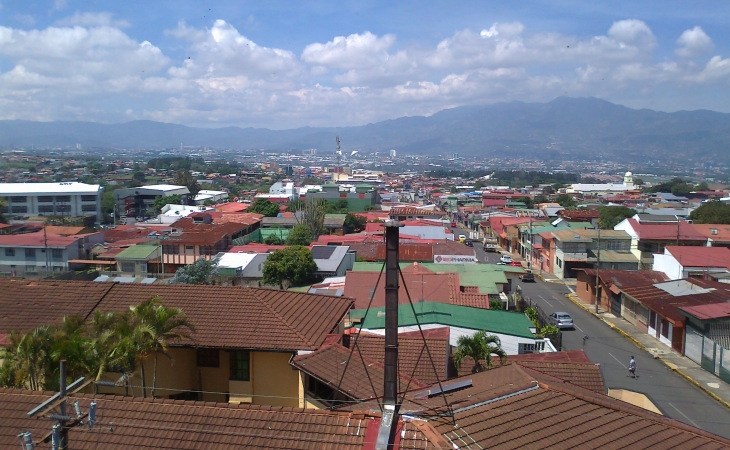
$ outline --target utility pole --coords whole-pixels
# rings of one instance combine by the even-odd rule
[[[680,218],[677,216],[674,217],[677,219],[677,232],[676,245],[679,246],[680,244]]]
[[[600,268],[600,261],[601,239],[601,229],[599,225],[598,232],[597,258],[596,271],[596,292],[595,313],[598,314],[599,312],[600,286],[600,278],[599,274]]]

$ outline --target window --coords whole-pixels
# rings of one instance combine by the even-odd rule
[[[147,263],[145,262],[141,262],[140,265],[140,273],[147,273]]]
[[[189,245],[184,248],[187,250],[193,250],[194,248],[194,246],[191,246]]]
[[[12,203],[26,203],[27,201],[27,197],[25,196],[12,196],[11,195],[10,200]]]
[[[96,211],[96,205],[94,204],[90,205],[82,205],[82,211],[88,212],[92,212]]]
[[[64,196],[56,196],[56,202],[63,203],[67,203],[71,201],[71,200],[70,196],[66,195],[62,195]]]
[[[250,381],[250,355],[249,351],[242,350],[230,351],[230,360],[229,364],[230,368],[230,374],[229,379],[235,381]]]
[[[28,248],[26,249],[25,250],[25,254],[26,258],[30,258],[35,259],[36,255],[36,249],[34,248]]]
[[[220,363],[219,360],[219,349],[202,348],[198,348],[196,352],[197,354],[197,367],[211,367],[218,368]]]
[[[82,195],[81,197],[81,201],[84,202],[96,202],[97,198],[95,195]]]
[[[51,196],[39,196],[38,198],[38,202],[41,203],[53,203],[53,197]]]
[[[37,267],[34,265],[26,265],[26,273],[37,273]]]
[[[163,253],[166,254],[179,254],[179,246],[177,245],[163,245]]]
[[[39,205],[38,208],[39,213],[52,213],[54,212],[54,208],[53,205]]]
[[[12,206],[11,208],[11,212],[17,214],[23,213],[27,213],[29,211],[28,210],[27,206]]]
[[[5,256],[12,257],[16,256],[15,255],[15,249],[13,248],[5,248]]]
[[[61,249],[52,249],[52,258],[57,259],[61,259],[63,256],[63,250]]]
[[[132,262],[122,262],[121,265],[122,272],[133,273],[135,272],[135,264]]]
[[[70,212],[71,208],[71,205],[57,205],[56,208],[58,212]]]

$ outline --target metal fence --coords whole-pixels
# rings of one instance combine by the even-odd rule
[[[554,323],[547,313],[536,303],[534,303],[528,298],[527,302],[529,306],[533,308],[537,312],[538,322],[539,326],[542,327],[548,325],[555,325]],[[562,332],[558,331],[555,335],[548,335],[544,337],[549,338],[554,347],[560,351],[564,350],[563,349],[562,344]]]

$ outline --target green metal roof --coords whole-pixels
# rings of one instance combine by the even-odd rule
[[[528,338],[534,337],[530,330],[534,325],[523,313],[467,307],[436,302],[420,302],[413,305],[420,325],[435,324],[464,328],[474,330],[484,330],[488,332]],[[361,329],[385,329],[385,307],[370,309],[361,325]],[[401,327],[417,325],[410,303],[398,306],[398,322]],[[351,310],[350,315],[351,319],[359,319],[365,316],[366,310]]]
[[[149,259],[152,254],[160,248],[156,245],[133,245],[121,252],[115,257],[118,259],[123,259],[144,260]]]

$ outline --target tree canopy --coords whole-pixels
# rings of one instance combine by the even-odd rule
[[[171,284],[187,284],[208,285],[213,284],[214,279],[218,274],[218,266],[219,258],[215,257],[209,261],[202,257],[191,264],[183,266],[177,269],[173,278],[168,282]]]
[[[306,247],[297,245],[272,252],[268,257],[264,265],[262,282],[267,285],[277,285],[283,288],[287,287],[292,284],[298,285],[304,282],[317,270],[317,266],[312,256],[312,252]]]
[[[689,218],[693,223],[702,224],[730,224],[730,205],[719,201],[711,201],[709,202],[702,203],[700,207],[696,209],[690,214]]]
[[[185,169],[177,170],[173,179],[173,184],[187,187],[189,192],[188,203],[190,205],[194,205],[195,199],[198,193],[201,189],[200,185],[190,172],[190,171]]]
[[[343,226],[345,233],[355,233],[359,232],[364,231],[367,221],[367,219],[363,216],[351,213],[348,213],[345,218]]]
[[[305,224],[298,224],[291,230],[288,236],[286,243],[289,245],[299,245],[308,246],[311,242],[311,234],[308,228]]]
[[[577,207],[577,203],[575,199],[571,195],[567,194],[561,194],[556,197],[555,201],[559,204],[564,208],[569,209],[574,209]]]
[[[602,229],[612,229],[623,220],[632,217],[637,213],[634,209],[623,206],[604,206],[599,208],[599,227]]]
[[[276,217],[279,213],[279,208],[278,204],[272,202],[267,199],[258,198],[246,209],[246,213],[256,213],[261,214],[267,217]]]
[[[153,203],[153,206],[156,211],[160,211],[163,207],[169,204],[182,204],[182,199],[180,195],[175,194],[175,195],[166,196],[162,196],[156,197]]]
[[[471,336],[464,335],[459,337],[457,341],[457,347],[453,355],[454,364],[458,369],[464,359],[469,358],[473,359],[475,363],[472,370],[474,373],[482,371],[484,367],[489,368],[493,368],[492,355],[497,356],[503,363],[506,359],[506,353],[501,347],[501,341],[497,335],[489,334],[485,331],[480,331]]]

